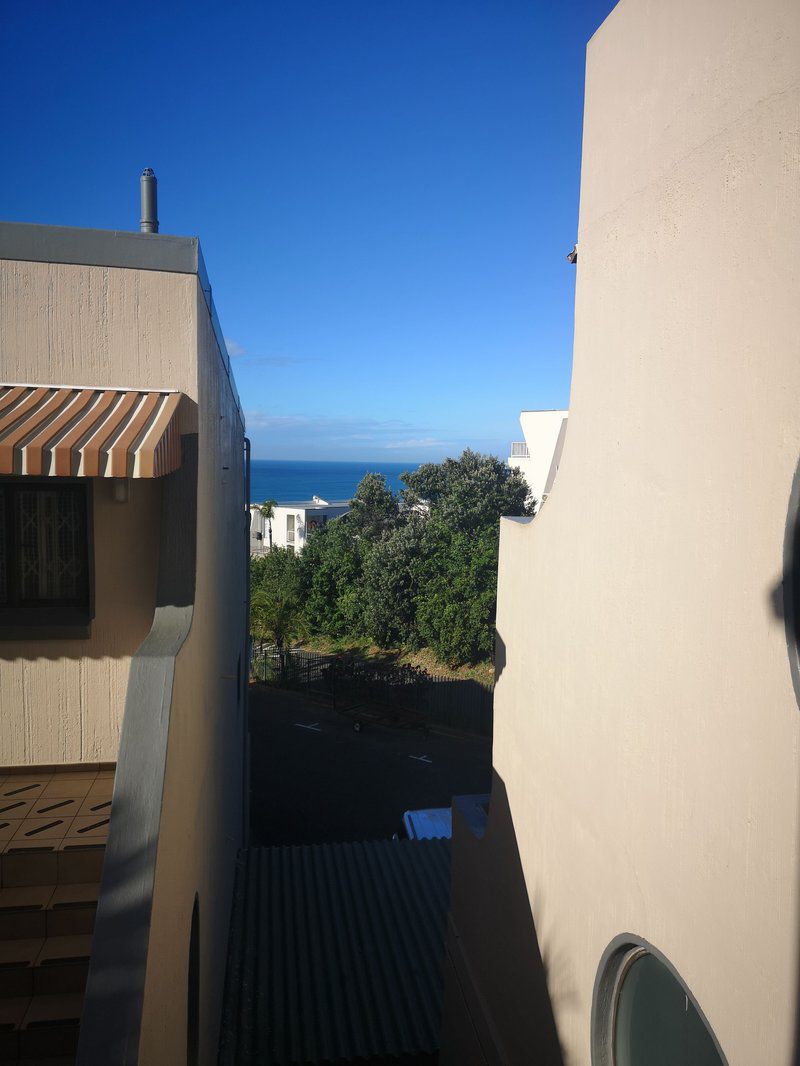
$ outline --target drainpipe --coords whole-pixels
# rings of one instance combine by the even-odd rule
[[[250,755],[249,744],[249,699],[251,656],[251,638],[249,630],[250,616],[250,529],[252,517],[250,509],[251,475],[251,440],[244,436],[245,458],[245,501],[247,518],[244,531],[245,539],[245,613],[246,654],[244,668],[243,729],[244,733],[243,744],[244,763],[242,809],[242,846],[247,847],[249,840]]]

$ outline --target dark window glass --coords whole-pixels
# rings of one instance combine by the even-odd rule
[[[723,1061],[703,1020],[681,984],[666,966],[653,955],[645,954],[634,961],[624,978],[617,1006],[614,1047],[614,1066],[723,1066]]]
[[[82,485],[44,485],[21,482],[0,485],[0,606],[7,609],[63,608],[89,612],[89,571],[86,488]]]

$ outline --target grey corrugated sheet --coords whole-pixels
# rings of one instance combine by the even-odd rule
[[[238,875],[231,936],[219,1066],[256,1066],[325,1063],[436,1052],[441,1018],[444,939],[450,887],[450,852],[448,840],[384,841],[252,849],[243,854]]]

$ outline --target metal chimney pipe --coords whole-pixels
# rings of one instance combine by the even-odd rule
[[[157,215],[157,180],[153,170],[148,167],[143,170],[140,180],[141,210],[140,229],[141,233],[159,233],[159,223]]]

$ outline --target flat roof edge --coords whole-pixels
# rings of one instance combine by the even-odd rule
[[[107,230],[0,221],[0,260],[151,270],[171,273],[192,274],[197,276],[207,307],[225,370],[243,427],[246,421],[234,379],[226,344],[212,296],[212,290],[200,247],[199,238],[161,234],[148,234],[132,231]]]
[[[0,259],[36,262],[128,268],[198,274],[204,273],[198,237],[186,237],[163,234],[144,234],[139,232],[54,226],[29,223],[0,222]]]

